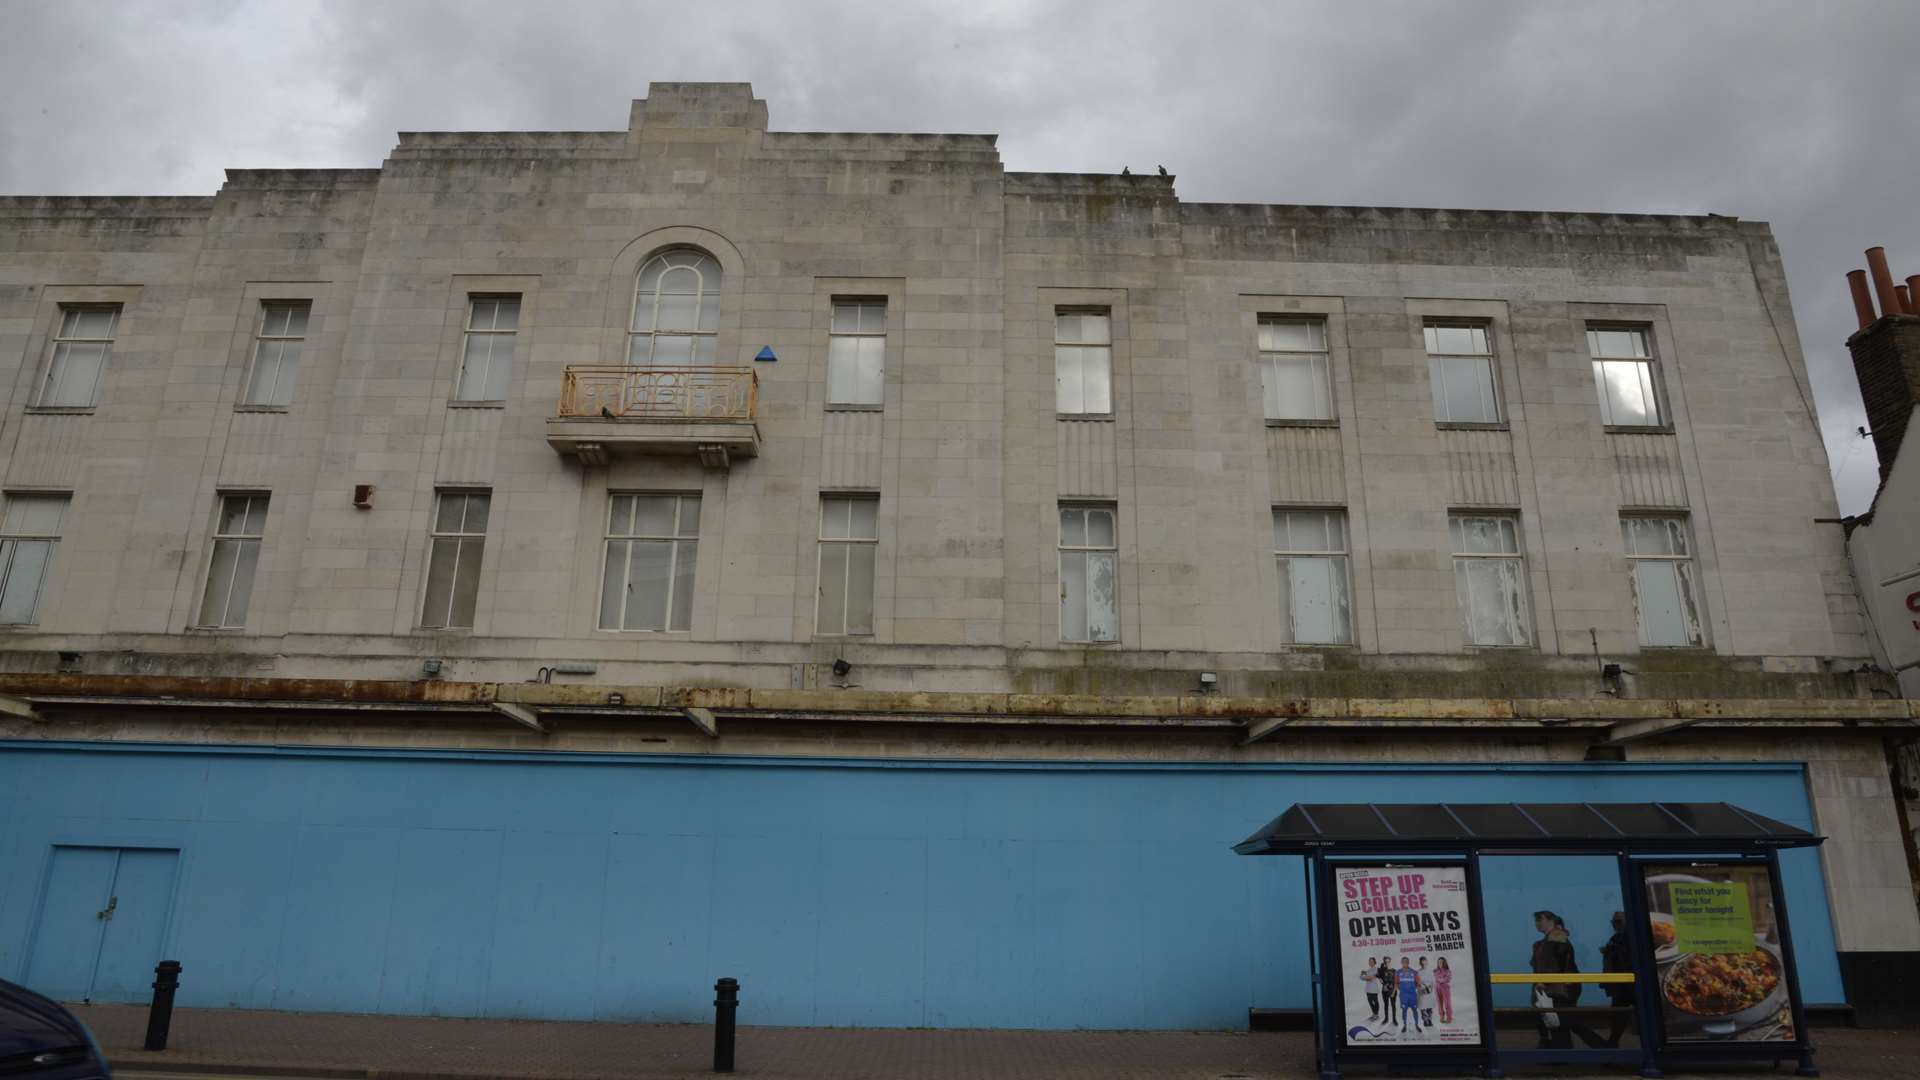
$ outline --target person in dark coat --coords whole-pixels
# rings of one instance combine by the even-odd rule
[[[1532,945],[1532,971],[1542,975],[1575,973],[1579,971],[1570,935],[1562,919],[1552,911],[1538,911],[1534,913],[1535,927],[1543,936]],[[1558,1026],[1547,1026],[1543,1015],[1538,1016],[1539,1046],[1546,1049],[1572,1049],[1572,1035],[1578,1034],[1589,1047],[1597,1048],[1605,1045],[1605,1040],[1570,1014],[1559,1012]],[[1556,1012],[1576,1005],[1581,991],[1581,984],[1574,982],[1544,982],[1534,984],[1535,993],[1545,993]]]
[[[1397,978],[1389,957],[1382,956],[1376,974],[1379,981],[1383,1023],[1390,1024],[1395,1023],[1395,1003],[1397,996]]]
[[[1634,973],[1631,941],[1625,930],[1625,913],[1617,911],[1612,914],[1611,923],[1614,932],[1602,949],[1604,971],[1611,973]],[[1632,1009],[1635,1000],[1633,983],[1609,983],[1604,988],[1614,1007],[1628,1011],[1614,1013],[1610,1019],[1610,1029],[1607,1040],[1609,1046],[1618,1048],[1624,1035],[1632,1026]]]

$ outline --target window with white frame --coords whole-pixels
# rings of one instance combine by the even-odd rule
[[[626,361],[634,366],[665,367],[715,364],[717,353],[721,267],[712,256],[694,249],[675,249],[656,254],[644,264],[637,274]]]
[[[255,406],[285,406],[291,403],[295,389],[298,366],[308,327],[310,304],[306,301],[267,301],[262,304],[251,364],[241,398],[241,404]]]
[[[1289,641],[1298,644],[1352,644],[1352,623],[1345,513],[1337,510],[1273,510],[1274,547],[1282,593],[1282,606]]]
[[[1062,415],[1110,415],[1112,411],[1111,381],[1112,357],[1111,319],[1108,312],[1060,309],[1055,316],[1056,343],[1055,348],[1056,412]]]
[[[1494,366],[1488,327],[1483,323],[1430,321],[1425,324],[1424,333],[1436,421],[1442,423],[1499,423],[1501,419],[1498,404]]]
[[[458,401],[504,401],[508,395],[508,383],[517,336],[521,299],[518,295],[474,296],[469,297],[467,321],[464,333],[461,364],[454,396]]]
[[[822,496],[819,541],[819,594],[815,631],[821,635],[860,635],[873,633],[873,619],[878,500],[872,497],[850,496]]]
[[[599,622],[599,629],[634,631],[685,631],[690,629],[701,504],[699,495],[615,494],[610,496]]]
[[[1698,605],[1687,518],[1676,516],[1624,516],[1621,523],[1641,644],[1652,647],[1689,647],[1703,644],[1702,620]]]
[[[1589,326],[1587,336],[1603,423],[1610,426],[1633,427],[1661,427],[1662,420],[1648,333],[1644,328]]]
[[[207,579],[197,625],[212,628],[237,628],[244,627],[256,573],[269,505],[268,494],[226,494],[221,497],[213,538]]]
[[[1334,417],[1330,386],[1330,371],[1325,323],[1320,320],[1305,320],[1262,316],[1259,321],[1259,344],[1265,417],[1271,420],[1330,420]]]
[[[4,516],[0,516],[0,624],[24,625],[36,623],[38,608],[61,535],[63,519],[71,497],[66,495],[7,494]]]
[[[884,300],[837,300],[833,301],[827,362],[827,404],[831,406],[879,406],[884,402],[883,374],[886,339],[886,305]]]
[[[1105,642],[1118,640],[1117,553],[1116,510],[1110,506],[1084,506],[1062,505],[1059,512],[1060,637],[1062,641]]]
[[[95,405],[100,382],[109,358],[120,312],[120,305],[63,305],[60,310],[60,323],[56,329],[45,377],[35,405],[46,408],[88,408]]]
[[[1449,523],[1452,542],[1455,583],[1460,614],[1467,644],[1482,646],[1523,646],[1531,644],[1530,609],[1517,518],[1507,515],[1452,514]]]
[[[490,509],[490,492],[444,489],[437,494],[431,537],[421,625],[426,628],[472,628]]]

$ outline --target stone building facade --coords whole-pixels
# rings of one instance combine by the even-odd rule
[[[1853,975],[1920,950],[1884,745],[1916,720],[1872,673],[1835,507],[1778,250],[1766,225],[1729,218],[1183,203],[1171,177],[1008,172],[989,135],[780,133],[741,84],[654,84],[623,132],[405,134],[380,169],[232,171],[215,197],[0,199],[0,364],[11,367],[0,438],[9,578],[0,584],[0,770],[13,769],[13,827],[0,835],[0,973],[72,991],[80,976],[47,959],[54,896],[81,850],[181,852],[154,939],[217,958],[206,999],[263,1007],[692,1019],[717,945],[672,985],[555,979],[541,998],[479,970],[442,984],[404,942],[423,934],[578,961],[779,925],[755,955],[772,1022],[1222,1027],[1244,1009],[1302,1004],[1304,988],[1247,964],[1230,934],[1114,973],[1074,931],[1103,889],[1159,898],[1100,918],[1100,932],[1139,936],[1223,892],[1242,921],[1297,892],[1233,861],[1225,848],[1309,788],[1355,802],[1460,797],[1742,799],[1831,837],[1795,874],[1803,921],[1827,927],[1810,998],[1877,1010]],[[638,817],[678,821],[642,859],[701,919],[654,909],[616,933],[566,907],[586,893],[565,883],[521,899],[573,914],[531,931],[503,913],[449,928],[432,882],[449,906],[552,855],[459,772],[485,760],[517,779],[503,798],[579,848],[548,881],[611,881],[626,817],[568,800],[623,767],[707,808],[701,826],[670,796]],[[278,914],[239,945],[208,881],[240,882],[250,858],[381,882],[432,864],[433,881],[309,911],[292,883],[246,906]],[[1147,817],[1141,841],[1050,892],[1020,843],[1075,845],[1103,832],[1078,806]],[[825,894],[865,882],[865,919],[926,945],[954,889],[1005,920],[949,924],[953,967],[866,937]],[[162,827],[130,808],[88,810],[71,792],[149,782],[193,789]],[[996,1012],[1031,964],[1067,958],[1087,973],[1058,1002]],[[330,958],[379,927],[388,989]],[[948,883],[935,870],[968,837],[1001,845]],[[785,899],[763,911],[709,903],[725,882]],[[1197,999],[1154,987],[1201,983],[1219,963],[1246,969]],[[806,859],[751,846],[769,836],[802,836]],[[886,1007],[858,991],[905,965]],[[808,763],[846,770],[845,784],[808,788]],[[481,838],[449,855],[433,828]],[[1186,875],[1200,895],[1153,892]]]

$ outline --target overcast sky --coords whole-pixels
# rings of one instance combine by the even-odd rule
[[[1168,167],[1186,200],[1520,209],[1722,213],[1771,222],[1782,247],[1843,511],[1864,510],[1877,474],[1843,340],[1855,326],[1843,278],[1872,243],[1888,247],[1897,277],[1920,271],[1920,87],[1910,69],[1920,41],[1920,4],[1912,1],[1375,3],[1179,2],[931,3],[523,2],[143,3],[7,0],[0,58],[0,194],[211,194],[227,166],[373,167],[401,130],[611,130],[625,127],[628,103],[654,81],[751,81],[777,130],[996,132],[1009,169],[1089,172]]]

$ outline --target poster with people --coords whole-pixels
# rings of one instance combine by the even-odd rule
[[[1482,1041],[1475,988],[1468,891],[1464,866],[1338,867],[1334,870],[1335,908],[1339,918],[1340,964],[1345,1004],[1345,1040],[1350,1045],[1477,1045]]]
[[[1764,865],[1697,863],[1643,864],[1661,1014],[1669,1041],[1794,1041],[1795,1033],[1771,881]]]

